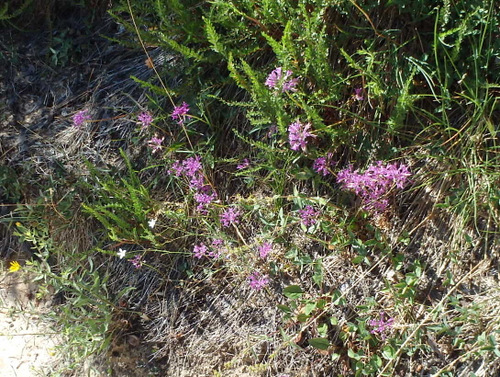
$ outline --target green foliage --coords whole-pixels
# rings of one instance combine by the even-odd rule
[[[16,203],[20,199],[21,195],[21,186],[19,180],[15,171],[11,167],[0,165],[0,198],[6,203]]]
[[[109,276],[102,266],[97,268],[94,258],[88,250],[82,251],[75,248],[69,252],[65,250],[54,240],[54,236],[50,231],[49,219],[46,209],[42,208],[45,213],[45,217],[37,217],[40,209],[35,207],[20,207],[16,212],[18,220],[23,222],[16,222],[14,234],[19,237],[22,242],[28,243],[33,251],[33,259],[27,262],[23,270],[28,272],[31,280],[37,287],[36,298],[42,300],[57,297],[61,298],[61,303],[51,312],[47,314],[57,330],[61,332],[64,340],[58,347],[65,364],[57,366],[61,371],[72,370],[83,365],[87,358],[92,355],[102,355],[107,349],[112,339],[113,317],[114,305],[106,288],[107,280]]]
[[[128,171],[128,177],[122,178],[117,182],[110,176],[100,176],[96,169],[92,168],[94,179],[98,186],[97,191],[98,197],[93,200],[91,204],[83,204],[84,210],[99,221],[104,226],[108,233],[108,237],[114,241],[121,241],[126,240],[130,242],[140,243],[145,241],[150,242],[154,242],[154,237],[148,226],[148,215],[154,210],[152,200],[149,195],[148,189],[142,185],[127,156],[122,152],[122,156],[126,163]]]
[[[0,8],[0,21],[3,21],[13,19],[23,14],[27,9],[33,2],[35,0],[24,0],[20,5],[18,4],[14,4],[14,2],[12,2],[12,4],[8,1]],[[13,4],[18,9],[16,9],[12,6]],[[12,9],[9,9],[9,5],[10,7]]]

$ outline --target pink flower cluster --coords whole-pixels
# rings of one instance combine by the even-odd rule
[[[231,225],[232,224],[238,224],[239,222],[240,211],[237,208],[233,207],[228,207],[224,212],[220,214],[220,220],[223,227],[227,227]]]
[[[265,259],[267,258],[268,254],[272,251],[273,247],[272,243],[268,242],[263,242],[258,248],[258,250],[260,258]]]
[[[173,112],[171,116],[173,120],[176,120],[179,125],[183,124],[184,121],[186,117],[191,117],[187,114],[189,111],[189,105],[185,102],[183,102],[182,105],[174,107],[174,108]]]
[[[187,158],[183,161],[176,160],[168,171],[169,174],[173,174],[176,176],[185,176],[189,181],[189,188],[195,191],[194,198],[198,204],[196,208],[200,213],[207,213],[207,206],[217,198],[217,194],[212,189],[210,185],[206,184],[202,169],[201,157],[197,155],[196,156]]]
[[[288,129],[289,135],[289,142],[292,150],[296,151],[300,149],[304,152],[306,151],[307,139],[309,137],[315,137],[317,136],[308,131],[312,130],[311,129],[311,124],[309,123],[303,124],[299,121],[297,121],[291,124],[290,124]]]
[[[240,170],[247,168],[249,165],[250,167],[250,162],[248,158],[246,158],[242,160],[241,163],[236,166],[237,169]]]
[[[309,226],[314,225],[317,221],[318,216],[319,218],[320,212],[314,209],[311,205],[307,205],[305,208],[298,211],[301,219],[302,224],[308,227]]]
[[[386,165],[379,160],[376,164],[371,165],[362,173],[350,166],[340,171],[337,175],[337,182],[341,184],[344,189],[354,191],[361,199],[365,208],[376,213],[381,213],[388,207],[389,203],[388,196],[391,189],[395,187],[401,189],[408,183],[411,174],[407,166],[403,164],[399,165],[391,164]]]
[[[214,239],[209,247],[203,243],[194,246],[193,250],[193,254],[195,258],[200,259],[204,257],[217,258],[221,256],[227,250],[222,239]]]
[[[372,327],[373,328],[370,332],[373,334],[377,334],[376,333],[380,334],[382,339],[386,339],[386,332],[390,330],[394,323],[394,318],[391,317],[385,318],[386,314],[385,312],[381,312],[380,315],[380,319],[376,319],[368,321],[368,325]]]
[[[269,279],[267,275],[263,275],[255,270],[248,278],[248,282],[251,288],[255,290],[260,290],[269,284]]]
[[[318,174],[322,174],[324,176],[331,174],[329,168],[335,164],[332,160],[333,155],[332,153],[328,153],[326,157],[320,157],[315,160],[313,164],[313,168]]]
[[[355,88],[354,91],[354,98],[358,101],[363,101],[364,99],[363,92],[363,88]]]
[[[143,112],[138,116],[137,120],[141,123],[141,129],[144,130],[149,127],[153,120],[153,118],[149,112]]]
[[[81,127],[86,121],[91,119],[90,115],[88,115],[88,110],[84,109],[76,113],[73,117],[73,123],[74,127],[78,128],[82,128]]]
[[[137,254],[133,259],[129,260],[136,269],[141,268],[143,264],[141,255]]]
[[[298,78],[292,78],[293,72],[288,70],[283,73],[282,67],[278,67],[271,72],[265,81],[265,85],[273,89],[281,89],[282,92],[293,91],[297,91],[296,87],[298,83]]]
[[[160,138],[158,138],[156,134],[148,141],[148,146],[152,149],[152,153],[155,153],[161,150],[161,145],[164,140],[164,137]]]

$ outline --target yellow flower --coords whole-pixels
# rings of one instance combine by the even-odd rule
[[[12,272],[18,271],[21,267],[21,265],[16,261],[11,261],[10,264],[9,271]]]

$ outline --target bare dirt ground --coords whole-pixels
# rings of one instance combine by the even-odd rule
[[[24,280],[22,272],[3,272],[0,277],[0,368],[2,377],[31,377],[48,375],[59,361],[56,350],[56,346],[61,340],[60,335],[55,332],[46,321],[41,319],[41,315],[47,312],[51,302],[39,302],[33,298],[36,291],[35,286]]]

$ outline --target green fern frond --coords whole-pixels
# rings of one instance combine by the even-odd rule
[[[250,92],[250,86],[246,79],[241,75],[236,66],[233,57],[234,56],[230,53],[228,56],[227,68],[228,68],[231,78],[235,81],[238,86]]]
[[[213,98],[230,107],[250,108],[251,108],[255,106],[256,105],[252,102],[246,101],[229,101],[215,95],[210,94],[206,96],[208,97],[206,98]]]
[[[205,30],[207,38],[210,43],[213,50],[221,54],[226,57],[227,55],[226,49],[224,45],[220,42],[220,37],[216,31],[215,28],[209,18],[205,17],[203,17],[203,18],[205,25]]]
[[[274,154],[276,153],[276,148],[269,145],[260,141],[254,140],[251,139],[243,135],[235,129],[233,129],[234,134],[239,138],[248,144],[263,151],[265,151]]]
[[[208,60],[204,56],[193,49],[190,48],[177,42],[173,39],[169,37],[164,33],[158,31],[159,41],[163,42],[173,50],[183,55],[184,57],[192,59],[198,62],[204,61]]]
[[[101,215],[101,213],[99,212],[94,208],[88,205],[84,204],[82,204],[84,211],[85,212],[86,212],[95,218],[107,229],[112,229],[112,226],[108,219]]]

